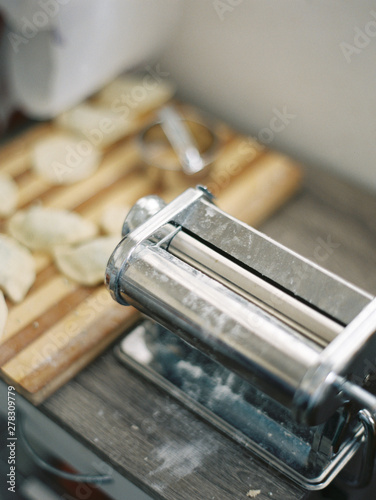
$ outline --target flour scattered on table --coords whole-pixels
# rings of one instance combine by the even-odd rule
[[[167,444],[157,449],[156,457],[157,461],[161,463],[152,474],[167,470],[176,478],[181,478],[191,473],[202,464],[203,459],[206,453],[201,442],[197,443],[189,443],[179,446],[176,444]]]
[[[101,159],[101,154],[97,148],[88,140],[82,137],[62,132],[57,132],[37,142],[32,152],[32,161],[35,172],[43,178],[52,184],[72,184],[88,177],[94,173],[98,167]]]
[[[113,235],[117,235],[120,237],[122,233],[122,229],[124,221],[130,209],[129,206],[116,205],[112,205],[106,207],[103,211],[100,221],[100,225],[102,229],[106,234]]]
[[[250,498],[256,498],[261,492],[261,490],[249,490],[246,496]]]
[[[78,214],[64,210],[51,209],[35,206],[26,211],[20,211],[13,215],[9,222],[8,229],[11,235],[23,244],[32,250],[38,250],[51,251],[52,248],[58,245],[66,245],[78,243],[89,239],[97,235],[97,228],[95,224],[90,221],[86,220]]]
[[[106,266],[109,258],[120,240],[119,237],[111,236],[100,237],[75,247],[57,247],[54,253],[56,265],[61,272],[69,278],[85,286],[94,286],[98,284],[103,283]]]
[[[3,293],[0,290],[0,339],[2,337],[7,319],[8,315],[8,310]]]
[[[18,189],[17,185],[13,179],[9,175],[5,174],[0,174],[0,217],[7,217],[11,215],[15,210],[17,205],[18,199]]]
[[[35,269],[34,260],[29,250],[21,245],[11,237],[0,234],[0,287],[9,298],[14,302],[19,302],[23,299],[35,280]]]
[[[150,471],[148,475],[153,478],[153,485],[157,490],[162,491],[170,484],[177,481],[191,474],[197,469],[204,465],[206,459],[218,450],[218,444],[207,438],[200,439],[198,438],[191,441],[182,443],[174,442],[166,443],[158,447],[148,456],[148,464],[157,464],[157,467]]]

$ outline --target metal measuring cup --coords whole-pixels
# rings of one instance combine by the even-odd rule
[[[158,120],[144,129],[138,136],[138,143],[142,158],[147,166],[147,173],[156,183],[160,187],[165,189],[176,188],[181,185],[182,189],[203,181],[209,172],[210,166],[218,153],[218,138],[212,127],[202,122],[184,116],[172,106],[165,106],[158,112]]]

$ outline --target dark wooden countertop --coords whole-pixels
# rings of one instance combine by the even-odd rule
[[[154,497],[169,500],[228,500],[246,500],[249,489],[262,490],[256,500],[303,500],[305,493],[262,463],[241,447],[206,424],[154,386],[118,364],[110,349],[43,404],[40,409],[110,464],[116,470]],[[303,190],[281,210],[260,228],[279,241],[370,292],[376,293],[376,198],[334,177],[315,171],[307,171]]]

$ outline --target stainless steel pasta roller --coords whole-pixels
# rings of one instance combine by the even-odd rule
[[[359,465],[357,473],[346,472],[348,482],[360,485],[369,481],[374,463],[376,406],[374,362],[376,358],[376,299],[372,296],[227,214],[215,206],[212,196],[203,186],[187,190],[166,206],[156,195],[139,200],[131,210],[124,224],[122,240],[112,254],[106,270],[106,284],[113,298],[121,304],[134,306],[151,319],[144,319],[128,332],[118,350],[121,359],[167,390],[192,409],[307,489],[324,488],[353,458]]]

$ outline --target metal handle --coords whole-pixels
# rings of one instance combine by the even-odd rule
[[[204,168],[205,164],[201,157],[193,136],[187,126],[185,125],[184,120],[176,110],[170,106],[166,106],[159,111],[159,116],[161,120],[161,125],[163,130],[179,159],[184,173],[190,175],[199,172]]]

